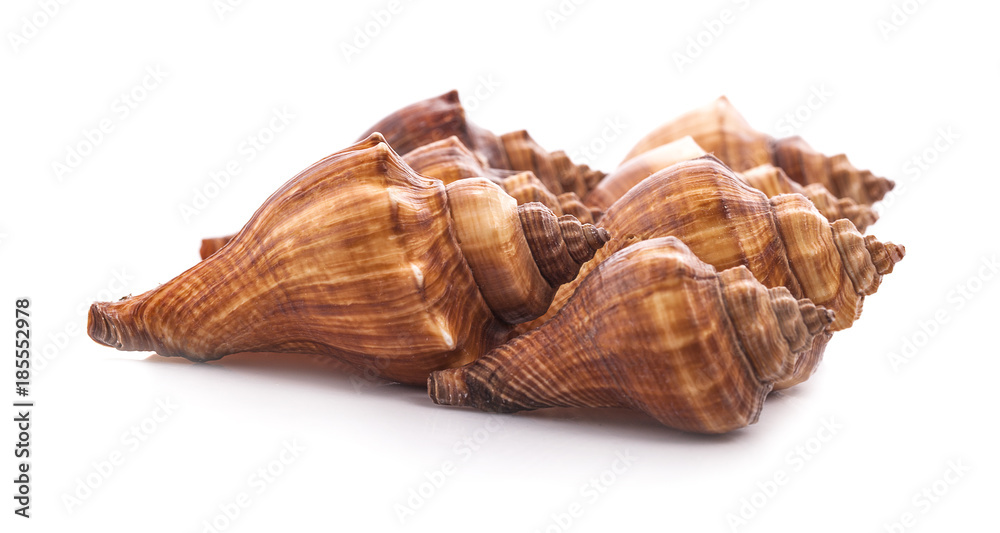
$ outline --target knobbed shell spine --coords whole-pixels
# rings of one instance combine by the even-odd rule
[[[636,243],[612,255],[588,276],[565,309],[549,322],[497,348],[469,365],[431,373],[427,388],[433,402],[444,405],[468,406],[491,412],[511,412],[552,407],[627,407],[649,414],[667,426],[695,432],[720,433],[755,423],[771,383],[793,372],[798,353],[831,323],[831,313],[806,300],[796,301],[785,288],[765,289],[743,266],[718,274],[675,238],[661,238]]]

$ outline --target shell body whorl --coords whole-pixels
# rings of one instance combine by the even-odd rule
[[[826,329],[831,314],[807,301],[796,301],[785,288],[765,289],[743,266],[719,274],[674,238],[658,238],[630,245],[611,255],[584,280],[564,310],[551,321],[503,345],[468,366],[431,373],[427,390],[435,403],[475,407],[486,411],[507,412],[553,407],[625,407],[647,413],[665,425],[688,431],[720,434],[755,422],[774,381],[791,374],[798,356],[785,331],[792,331],[795,342],[805,346],[813,335]]]
[[[705,151],[688,135],[677,140],[652,148],[625,161],[616,169],[603,178],[587,195],[584,199],[585,204],[605,210],[640,182],[655,173],[674,164],[706,155]]]

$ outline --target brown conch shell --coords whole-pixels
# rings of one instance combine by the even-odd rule
[[[549,191],[531,171],[521,172],[484,167],[476,156],[454,136],[419,147],[402,157],[414,171],[423,176],[440,180],[446,185],[458,180],[479,177],[486,178],[498,184],[520,204],[531,202],[541,202],[558,215],[571,214],[577,217],[581,222],[590,223],[594,221],[592,210],[583,205],[574,193],[564,193],[558,196]],[[200,254],[202,259],[208,258],[236,235],[202,239]]]
[[[572,214],[585,223],[593,222],[592,211],[583,204],[575,193],[567,192],[557,195],[547,188],[539,178],[532,172],[499,169],[483,166],[474,154],[454,135],[445,139],[422,146],[404,155],[403,158],[417,174],[442,180],[446,184],[461,179],[476,177],[484,177],[498,184],[520,204],[534,201],[542,203],[559,215]]]
[[[456,90],[409,105],[389,115],[374,125],[363,137],[379,131],[399,153],[404,155],[419,147],[454,135],[491,168],[533,172],[552,193],[573,192],[581,198],[605,175],[601,172],[591,169],[586,165],[576,165],[563,151],[548,152],[540,146],[523,130],[497,136],[487,130],[467,121]]]
[[[816,183],[821,184],[838,198],[850,198],[859,204],[870,205],[884,197],[895,186],[892,181],[855,168],[843,154],[828,156],[815,151],[800,136],[778,139],[753,129],[725,96],[706,106],[696,109],[660,126],[641,140],[626,156],[627,160],[667,143],[690,136],[704,149],[712,153],[736,171],[744,171],[767,163],[781,168],[793,180],[804,185]]]
[[[765,164],[737,174],[746,183],[762,192],[770,198],[782,194],[800,194],[806,197],[828,221],[833,222],[842,219],[850,220],[859,231],[863,232],[878,220],[878,215],[869,205],[859,204],[850,198],[838,198],[831,193],[822,185],[818,183],[814,183],[804,186],[790,179],[782,169],[769,164]]]
[[[494,412],[511,412],[552,407],[624,407],[647,413],[666,426],[694,432],[722,433],[756,423],[765,398],[774,383],[790,376],[800,353],[829,325],[833,314],[805,299],[796,300],[785,287],[766,288],[743,266],[718,273],[675,238],[669,237],[644,241],[614,253],[587,276],[563,310],[549,322],[497,348],[467,366],[433,372],[428,380],[429,395],[437,404],[467,406]]]
[[[872,236],[862,236],[849,220],[838,220],[831,225],[804,196],[796,194],[783,194],[769,199],[761,192],[750,187],[714,156],[706,156],[669,167],[642,181],[608,209],[598,225],[616,237],[646,239],[667,236],[678,237],[701,259],[721,270],[744,265],[767,287],[786,287],[795,298],[808,298],[834,312],[835,318],[830,331],[848,328],[860,315],[864,296],[876,292],[883,275],[890,273],[895,263],[902,259],[906,249],[891,243],[882,243]],[[589,272],[616,250],[616,246],[607,246],[582,268],[576,280],[561,287],[544,317],[516,327],[520,334],[551,319],[563,306]],[[823,335],[802,361],[798,373],[787,381],[777,383],[775,388],[786,388],[808,377],[820,361],[825,344]]]
[[[658,146],[625,161],[616,169],[604,177],[584,198],[584,203],[600,209],[605,210],[640,182],[658,171],[678,163],[706,155],[706,151],[701,147],[688,135],[677,140]]]
[[[558,218],[539,203],[517,206],[515,200],[486,178],[466,179],[447,184],[418,175],[378,135],[324,159],[294,177],[268,199],[232,241],[209,258],[158,288],[121,301],[94,303],[89,311],[88,332],[96,342],[123,350],[153,350],[164,356],[180,356],[196,361],[214,360],[231,353],[253,351],[328,354],[363,368],[373,368],[386,379],[422,384],[430,371],[465,364],[503,340],[513,324],[543,314],[557,286],[551,279],[572,279],[578,269],[608,237],[606,233],[567,215]],[[546,251],[537,260],[531,255],[534,250]]]
[[[609,174],[589,193],[584,202],[596,209],[605,210],[637,184],[656,172],[680,162],[706,155],[704,151],[689,135],[677,140],[652,149],[627,160],[617,169]],[[769,197],[791,193],[801,194],[810,200],[831,223],[842,218],[850,219],[861,232],[877,220],[877,215],[870,206],[858,204],[849,198],[836,198],[820,184],[816,183],[804,187],[791,179],[779,168],[766,164],[735,175]]]

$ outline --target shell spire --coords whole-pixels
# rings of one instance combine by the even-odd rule
[[[428,380],[428,394],[436,404],[474,407],[491,412],[509,412],[554,407],[625,407],[646,413],[667,426],[693,432],[722,433],[754,423],[774,382],[791,374],[802,349],[817,332],[823,332],[832,320],[829,312],[806,301],[796,301],[785,288],[766,289],[743,267],[719,273],[701,261],[676,238],[659,238],[636,243],[613,254],[587,277],[562,313],[549,322],[497,348],[468,366],[433,372]]]
[[[404,155],[424,145],[454,136],[492,168],[509,169],[509,163],[497,136],[487,130],[468,122],[457,91],[452,90],[439,96],[423,100],[404,107],[390,114],[378,122],[359,138],[363,139],[376,132],[381,133],[400,155]]]
[[[116,302],[97,302],[91,306],[87,331],[96,342],[123,350],[146,351],[198,361],[214,360],[235,352],[258,351],[332,355],[361,368],[372,368],[372,361],[381,361],[376,371],[385,378],[410,383],[423,383],[431,370],[461,365],[478,357],[504,339],[515,322],[543,314],[555,289],[541,274],[529,247],[557,246],[571,241],[560,233],[541,244],[531,228],[524,234],[515,201],[497,185],[483,178],[459,180],[448,185],[415,173],[376,133],[369,138],[319,161],[287,182],[259,208],[242,230],[219,251],[179,276],[145,293]]]
[[[804,185],[820,183],[838,198],[850,198],[859,204],[870,205],[882,198],[894,185],[891,180],[876,176],[869,171],[856,169],[843,154],[828,156],[814,150],[800,137],[777,139],[754,129],[724,95],[710,104],[682,115],[660,126],[637,143],[626,157],[626,161],[654,148],[689,135],[704,149],[714,154],[736,171],[744,171],[765,164],[772,164],[783,169],[792,180]]]
[[[832,223],[840,219],[848,219],[862,232],[878,220],[878,215],[869,205],[859,204],[850,198],[838,198],[832,194],[821,184],[815,183],[804,186],[790,179],[781,168],[766,164],[748,170],[738,174],[746,183],[763,192],[769,197],[785,194],[800,194],[806,197],[828,221]]]
[[[574,164],[563,151],[547,152],[523,130],[507,133],[499,136],[468,121],[457,92],[453,91],[409,105],[387,116],[371,128],[365,135],[375,132],[381,132],[392,146],[404,155],[423,145],[454,136],[490,167],[497,169],[520,171],[532,171],[552,193],[574,192],[581,198],[605,175],[601,172],[591,169],[586,165]]]

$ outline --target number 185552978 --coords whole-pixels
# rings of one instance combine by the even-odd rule
[[[30,317],[29,310],[31,300],[25,298],[16,300],[15,305],[15,385],[17,394],[21,396],[27,396],[30,383]]]

